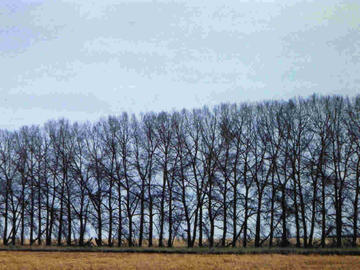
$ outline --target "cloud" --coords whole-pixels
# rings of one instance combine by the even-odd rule
[[[294,95],[310,94],[314,92],[356,94],[360,83],[358,79],[360,50],[359,19],[357,1],[329,0],[305,1],[301,0],[285,1],[276,0],[260,1],[232,0],[222,1],[188,0],[66,0],[52,1],[30,0],[1,0],[0,5],[0,55],[2,79],[0,83],[1,100],[0,105],[7,111],[17,110],[17,115],[30,123],[39,118],[65,116],[75,120],[102,114],[120,113],[124,110],[132,112],[188,108],[227,101],[236,102]],[[4,113],[0,119],[4,123],[9,123],[11,113]]]
[[[14,93],[7,92],[9,93],[2,95],[0,102],[0,106],[4,108],[10,109],[15,111],[19,109],[31,110],[34,109],[42,109],[51,111],[55,111],[62,112],[60,111],[75,112],[85,112],[90,113],[103,112],[107,110],[108,104],[104,101],[98,98],[91,94],[72,94],[56,93],[56,92],[45,94]]]
[[[16,52],[20,52],[29,47],[32,43],[35,37],[34,33],[33,32],[30,28],[11,26],[12,27],[7,27],[0,29],[0,52],[7,53]]]

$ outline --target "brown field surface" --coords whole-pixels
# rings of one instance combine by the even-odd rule
[[[239,269],[360,269],[360,256],[330,256],[308,255],[207,255],[173,254],[166,254],[116,253],[68,253],[56,252],[52,253],[40,252],[14,252],[4,251],[0,253],[0,269],[22,269],[26,270],[45,269],[91,269],[95,270],[106,269],[232,269],[230,270]]]

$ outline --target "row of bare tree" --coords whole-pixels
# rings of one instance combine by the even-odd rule
[[[28,239],[31,244],[50,244],[86,245],[93,236],[98,245],[152,246],[155,240],[159,246],[173,246],[174,239],[182,239],[190,246],[246,246],[253,239],[255,246],[289,245],[289,239],[294,238],[298,247],[325,246],[328,239],[333,239],[333,244],[340,247],[346,238],[355,247],[358,235],[360,168],[360,96],[350,99],[339,96],[319,97],[315,95],[306,99],[293,99],[286,102],[273,101],[255,104],[223,104],[210,110],[206,107],[192,111],[148,113],[138,117],[125,114],[93,123],[72,124],[65,120],[47,122],[43,127],[31,126],[15,131],[1,130],[0,137],[0,232],[4,244],[25,244]]]

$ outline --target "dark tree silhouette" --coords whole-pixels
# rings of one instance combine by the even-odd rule
[[[358,239],[360,180],[360,96],[352,98],[337,96],[322,97],[314,95],[305,99],[299,98],[286,101],[271,101],[253,104],[222,104],[211,109],[206,107],[192,111],[149,113],[138,116],[125,114],[112,116],[94,123],[72,123],[64,119],[48,122],[43,126],[25,126],[16,131],[0,130],[0,235],[3,245],[28,244],[64,245],[153,246],[156,242],[160,246],[172,247],[175,239],[182,239],[188,247],[199,246],[281,246],[294,245],[299,247],[356,245]]]

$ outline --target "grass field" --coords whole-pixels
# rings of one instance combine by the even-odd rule
[[[258,248],[243,248],[239,247],[233,248],[228,247],[226,248],[216,247],[212,248],[206,247],[185,248],[181,247],[173,248],[161,247],[163,248],[155,247],[97,247],[62,246],[11,246],[13,245],[5,246],[0,246],[0,252],[8,251],[27,252],[52,252],[75,253],[83,252],[90,253],[149,253],[160,254],[158,253],[167,254],[197,254],[202,255],[206,254],[211,255],[251,255],[268,254],[276,255],[274,254],[283,255],[325,255],[360,256],[360,247],[344,248],[298,248],[292,247],[282,248],[276,247],[270,248],[266,247]]]
[[[290,255],[269,254],[257,255],[228,255],[164,254],[122,253],[88,253],[84,252],[72,253],[57,252],[53,253],[45,252],[24,252],[2,251],[0,254],[0,269],[28,270],[43,269],[90,269],[94,270],[121,269],[209,269],[229,269],[233,270],[238,269],[360,269],[360,256],[350,256]]]

